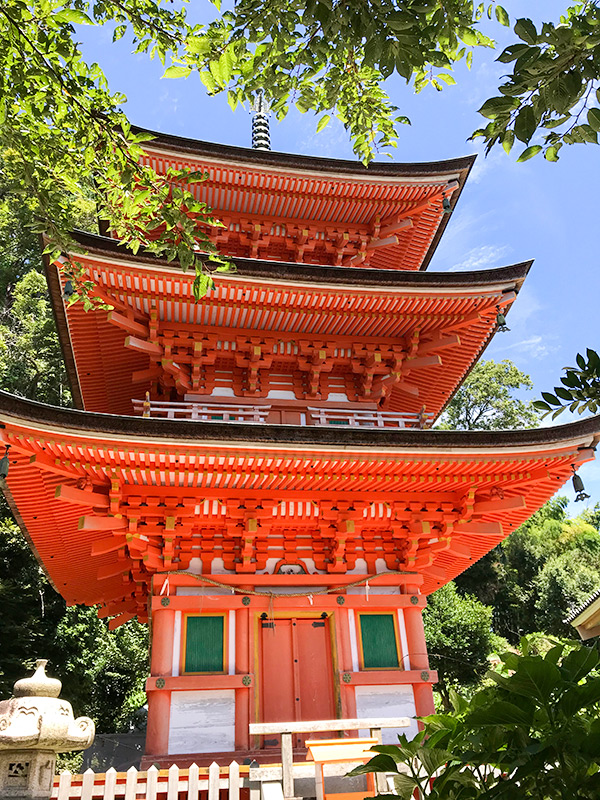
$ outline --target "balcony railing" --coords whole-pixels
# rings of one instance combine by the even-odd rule
[[[255,423],[264,423],[271,409],[270,405],[257,406],[247,405],[225,405],[189,402],[168,402],[132,400],[135,412],[147,417],[204,421],[217,421]]]
[[[341,409],[309,407],[310,419],[309,424],[318,425],[346,425],[352,427],[383,427],[406,428],[421,428],[428,427],[432,419],[432,415],[424,413],[406,413],[386,412],[377,410]]]
[[[147,417],[214,422],[215,421],[252,423],[283,422],[289,424],[301,424],[315,426],[329,426],[333,425],[365,428],[428,428],[432,421],[432,415],[423,412],[415,413],[401,413],[382,411],[377,409],[318,407],[294,407],[294,419],[287,420],[278,408],[271,404],[254,405],[233,403],[179,402],[169,402],[133,400],[134,412]]]

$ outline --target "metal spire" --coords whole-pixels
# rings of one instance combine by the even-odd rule
[[[269,114],[270,110],[269,104],[264,94],[263,90],[259,90],[253,99],[251,109],[253,114],[252,123],[252,148],[262,150],[270,150]]]

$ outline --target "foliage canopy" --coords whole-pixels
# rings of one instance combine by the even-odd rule
[[[540,419],[533,402],[527,402],[516,397],[515,393],[522,389],[530,390],[533,386],[530,377],[517,368],[513,362],[506,360],[499,362],[488,360],[477,362],[450,401],[439,427],[446,429],[472,430],[477,429],[486,430],[519,429],[535,427]]]
[[[501,656],[503,670],[488,673],[493,685],[475,693],[470,703],[453,693],[454,713],[425,717],[424,728],[411,742],[401,735],[399,745],[373,747],[378,754],[367,764],[354,769],[351,774],[374,772],[392,772],[397,795],[378,795],[386,800],[410,800],[415,796],[442,800],[475,800],[479,798],[554,800],[597,798],[600,791],[600,718],[600,677],[597,670],[600,660],[597,650],[578,645],[574,647],[554,646],[542,656],[531,653],[527,640],[522,640],[522,656],[509,652]]]

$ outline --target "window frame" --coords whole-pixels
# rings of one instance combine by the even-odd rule
[[[386,611],[380,609],[376,611],[357,611],[355,615],[356,623],[357,640],[360,671],[401,671],[404,669],[403,664],[403,656],[401,642],[398,614],[396,609]],[[361,616],[392,616],[398,666],[392,667],[385,667],[377,666],[373,667],[365,666],[362,633]]]
[[[213,611],[204,613],[192,612],[184,612],[182,616],[181,646],[180,655],[180,675],[220,675],[227,674],[228,670],[228,650],[229,612]],[[190,671],[186,670],[186,657],[188,633],[188,618],[212,618],[217,617],[223,619],[223,661],[221,670],[201,671]]]

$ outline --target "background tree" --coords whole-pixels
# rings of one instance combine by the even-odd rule
[[[72,701],[77,712],[93,715],[100,733],[127,730],[133,712],[145,702],[144,683],[148,668],[147,628],[131,622],[113,632],[108,631],[107,623],[97,618],[95,608],[67,607],[64,600],[50,584],[17,526],[4,499],[0,495],[0,642],[0,697],[9,696],[14,682],[32,667],[36,657],[49,657],[51,669],[63,680],[64,696]],[[70,405],[70,397],[63,361],[42,267],[39,239],[32,229],[38,202],[26,184],[19,182],[11,151],[0,154],[0,285],[2,292],[0,303],[0,388],[40,401],[58,405]],[[90,227],[93,219],[89,199],[69,200],[72,224]]]
[[[531,390],[533,385],[529,376],[519,370],[513,362],[506,360],[499,362],[488,360],[478,362],[467,376],[449,403],[438,427],[444,429],[472,430],[476,429],[491,430],[532,428],[538,424],[539,414],[536,410],[533,402],[525,402],[514,395],[522,389]]]
[[[505,49],[496,60],[512,65],[512,72],[499,88],[501,95],[487,100],[479,112],[491,120],[486,127],[475,132],[474,137],[483,136],[488,151],[499,142],[508,153],[517,139],[526,145],[517,160],[524,161],[543,151],[548,161],[557,161],[559,151],[564,144],[587,143],[597,144],[600,127],[600,8],[595,1],[588,0],[569,7],[557,25],[547,22],[535,24],[528,18],[518,19],[513,29],[520,40]],[[534,136],[545,130],[540,143],[530,144]]]
[[[356,5],[333,0],[242,0],[207,25],[189,25],[183,8],[152,0],[5,0],[0,7],[0,147],[9,148],[36,204],[37,228],[50,237],[52,251],[77,248],[70,238],[69,197],[91,194],[112,231],[134,251],[143,248],[197,270],[195,289],[198,297],[212,285],[211,270],[228,268],[206,236],[206,226],[215,223],[205,205],[197,201],[186,185],[203,176],[177,169],[162,177],[140,160],[145,134],[133,131],[121,108],[125,97],[111,93],[99,64],[86,64],[76,41],[75,24],[112,25],[115,40],[130,36],[136,52],[171,61],[164,77],[185,77],[197,69],[210,94],[227,91],[231,105],[250,99],[259,88],[268,94],[277,117],[284,117],[291,105],[319,115],[318,130],[324,128],[333,113],[342,121],[353,141],[355,152],[367,163],[380,148],[396,144],[398,124],[409,122],[385,93],[384,80],[396,72],[418,93],[429,83],[439,90],[455,81],[450,71],[464,58],[470,66],[474,48],[495,46],[481,25],[488,17],[505,26],[511,22],[505,9],[493,0],[477,3],[466,0],[413,0]],[[502,52],[500,60],[514,65],[511,79],[480,109],[492,122],[479,132],[490,148],[499,142],[508,150],[516,138],[528,145],[522,159],[542,150],[554,161],[562,143],[595,142],[600,125],[597,89],[600,66],[599,8],[594,0],[569,8],[559,24],[518,19],[513,27],[519,41]],[[94,304],[93,288],[74,260],[65,267],[77,290],[73,298]],[[551,129],[542,145],[529,143],[539,127]]]
[[[10,696],[14,682],[32,668],[37,656],[50,659],[51,671],[59,676],[63,684],[63,693],[73,704],[77,713],[88,714],[94,718],[101,733],[127,730],[133,712],[145,703],[144,684],[147,673],[148,658],[146,626],[131,622],[113,632],[109,632],[106,622],[98,619],[95,608],[67,607],[64,600],[52,587],[10,515],[3,499],[0,505],[0,600],[3,612],[0,616],[0,640],[3,644],[0,654],[0,697]]]
[[[489,668],[489,658],[492,653],[506,648],[506,642],[492,632],[492,608],[483,604],[473,596],[458,593],[454,583],[450,582],[439,589],[428,598],[428,604],[423,613],[424,626],[431,666],[439,672],[439,679],[434,688],[440,695],[444,708],[451,709],[451,691],[476,686]]]
[[[581,603],[600,586],[600,534],[597,527],[589,523],[590,515],[569,519],[566,514],[567,498],[557,498],[549,502],[508,538],[456,579],[459,592],[474,596],[480,601],[493,606],[492,629],[513,644],[517,644],[523,635],[539,631],[574,639],[577,635],[573,628],[563,622],[571,609]]]

